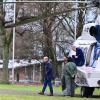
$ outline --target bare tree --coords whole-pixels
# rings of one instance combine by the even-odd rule
[[[9,50],[10,44],[12,40],[12,34],[11,30],[7,31],[6,30],[4,25],[5,21],[5,12],[3,8],[3,3],[0,5],[0,34],[3,44],[3,77],[2,81],[5,83],[8,83],[8,78],[9,80],[8,73],[8,68],[7,65],[8,67],[9,55]],[[2,1],[4,0],[0,0],[0,2],[4,2]]]
[[[29,4],[23,3],[23,5],[20,4],[19,6],[17,3],[16,16],[16,23],[12,23],[13,21],[12,19],[8,21],[6,20],[5,19],[5,15],[6,13],[3,8],[3,4],[0,4],[0,36],[2,37],[3,45],[3,60],[4,76],[3,74],[4,78],[3,77],[4,82],[8,82],[8,69],[9,53],[9,49],[12,39],[12,32],[10,29],[9,31],[4,28],[10,28],[19,26],[23,25],[23,24],[27,26],[28,29],[28,24],[26,23],[39,22],[42,27],[41,30],[43,32],[38,32],[44,34],[40,37],[43,37],[40,41],[43,39],[43,41],[42,43],[44,55],[45,55],[49,56],[52,60],[55,66],[56,64],[56,55],[55,55],[53,35],[54,30],[56,30],[59,25],[60,28],[60,26],[64,27],[62,29],[66,30],[66,33],[68,33],[73,37],[74,32],[73,31],[73,26],[72,28],[69,21],[68,21],[69,16],[68,12],[77,10],[75,9],[69,7],[72,7],[68,4],[62,3],[38,3]],[[55,25],[58,25],[54,27],[54,24],[56,21],[56,19],[59,19],[59,23]],[[25,31],[18,33],[23,36],[25,33]],[[55,73],[55,76],[58,76],[58,73]],[[78,20],[83,20],[82,19],[83,17],[78,17],[80,18],[82,18]],[[78,27],[83,25],[84,24],[80,25],[78,23]],[[84,14],[81,12],[80,10],[80,15]],[[31,30],[33,31],[34,25]],[[65,22],[67,23],[67,28],[65,23]],[[78,9],[82,9],[82,8],[78,8],[77,11]],[[62,19],[59,18],[62,16]],[[3,0],[0,1],[3,2]],[[67,37],[68,34],[66,34]],[[28,46],[25,47],[28,48]],[[56,69],[56,68],[57,67],[53,68]],[[82,7],[84,8],[83,5]],[[78,21],[80,22],[82,21]],[[78,29],[80,29],[79,27]],[[78,33],[80,33],[79,31]],[[61,42],[63,42],[62,40]],[[56,72],[55,70],[54,72]]]
[[[86,5],[81,3],[80,4],[79,2],[78,7],[85,7],[82,9],[78,10],[78,16],[77,20],[78,20],[77,27],[77,31],[76,34],[77,32],[76,38],[77,38],[81,35],[83,27],[85,20],[85,12],[86,8],[85,10]]]

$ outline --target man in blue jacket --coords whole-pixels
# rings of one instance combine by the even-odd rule
[[[95,26],[91,26],[89,31],[91,36],[93,36],[96,40],[96,42],[92,44],[91,45],[88,52],[89,55],[87,56],[86,63],[87,67],[89,65],[91,65],[91,67],[96,67],[96,62],[95,64],[96,61],[96,59],[97,61],[100,56],[100,15],[97,17],[96,24]],[[86,97],[92,97],[93,93],[95,88],[93,87],[84,87],[84,89],[83,96]],[[90,60],[93,60],[91,63]]]
[[[94,62],[100,57],[100,25],[95,25],[97,26],[92,26],[90,29],[90,35],[95,37],[95,38],[97,41],[98,42],[94,43],[94,49],[93,62],[91,66],[94,67],[96,66],[93,66]]]
[[[76,48],[74,45],[72,48],[76,53],[77,54],[72,56],[72,57],[74,61],[77,66],[83,66],[85,61],[83,52],[82,51],[80,48]]]
[[[51,62],[50,62],[48,57],[46,55],[43,60],[44,60],[44,65],[45,69],[44,67],[45,71],[44,82],[42,90],[39,94],[44,95],[45,90],[48,84],[50,90],[50,94],[47,96],[53,96],[53,89],[52,82],[51,82],[53,78],[52,67],[52,66]]]

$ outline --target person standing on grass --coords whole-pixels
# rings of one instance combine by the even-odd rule
[[[61,79],[62,87],[62,91],[65,90],[66,87],[65,80],[64,72],[65,68],[64,68],[67,62],[68,59],[65,55],[64,57],[64,62],[62,64],[62,72]]]
[[[77,70],[76,65],[73,61],[71,57],[68,57],[68,60],[66,61],[68,61],[65,65],[64,70],[64,74],[66,86],[66,89],[63,91],[62,91],[61,95],[64,96],[74,96],[75,85],[74,80]]]
[[[43,58],[44,64],[45,73],[44,78],[44,82],[43,87],[41,92],[39,92],[40,95],[44,95],[45,90],[48,84],[50,90],[50,94],[47,96],[53,96],[53,89],[52,82],[51,82],[53,78],[52,67],[52,66],[51,62],[50,62],[48,57],[46,56]]]

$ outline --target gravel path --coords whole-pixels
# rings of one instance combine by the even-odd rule
[[[32,94],[30,95],[35,94],[37,94],[39,92],[37,91],[24,90],[14,90],[4,89],[0,89],[0,94]]]
[[[40,91],[36,91],[26,90],[15,90],[9,89],[11,90],[7,89],[0,89],[0,94],[23,94],[28,95],[26,94],[35,95],[39,95],[38,92]],[[60,93],[54,93],[55,96],[60,96]],[[46,95],[50,93],[46,92]]]

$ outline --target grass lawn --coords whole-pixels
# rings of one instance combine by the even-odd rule
[[[10,95],[12,94],[9,95],[5,94],[1,95],[0,93],[0,100],[100,100],[100,98],[88,98],[74,97],[67,97],[55,96],[51,97],[45,96],[41,96],[27,95]]]
[[[29,95],[22,95],[8,94],[0,94],[0,100],[40,100],[38,99],[43,100],[100,100],[100,98],[89,98],[75,97],[67,97],[55,96],[51,97],[45,96],[35,95],[29,94],[31,95],[27,94]],[[12,84],[14,85],[10,84],[8,85],[0,84],[0,89],[5,89],[20,90],[29,90],[36,91],[40,91],[42,87],[41,85],[18,85]],[[60,93],[61,91],[61,87],[60,86],[58,87],[54,86],[54,92]],[[100,89],[96,89],[94,93],[94,94],[98,94],[96,95],[100,94]],[[79,94],[80,89],[78,88],[75,90],[77,94],[78,92]],[[48,92],[48,89],[47,90]]]

